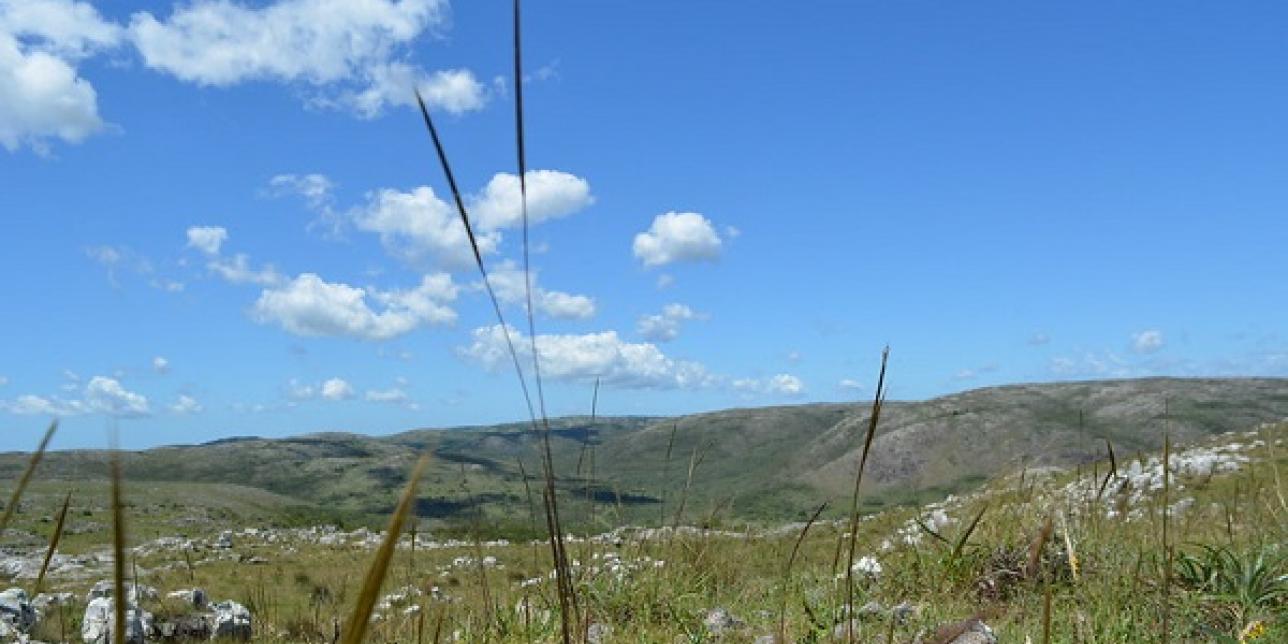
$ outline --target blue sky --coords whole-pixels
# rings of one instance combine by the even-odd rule
[[[587,413],[593,379],[602,377],[601,414],[669,414],[738,406],[844,400],[869,397],[882,346],[891,345],[891,396],[914,399],[999,383],[1154,375],[1288,375],[1286,222],[1288,8],[1280,3],[812,3],[580,2],[525,5],[526,98],[539,340],[551,414]],[[387,433],[411,428],[519,420],[526,413],[476,272],[462,258],[461,232],[419,117],[408,106],[412,86],[426,92],[484,241],[510,321],[521,321],[507,2],[301,0],[77,3],[64,0],[0,0],[0,261],[5,306],[0,321],[0,449],[30,449],[50,416],[63,418],[59,447],[101,446],[114,422],[126,447],[329,430]]]

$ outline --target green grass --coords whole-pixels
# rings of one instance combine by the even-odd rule
[[[865,517],[857,534],[856,556],[875,556],[883,571],[873,580],[856,573],[856,607],[875,601],[887,608],[905,601],[916,608],[902,623],[884,614],[859,620],[856,640],[874,641],[892,630],[898,642],[931,635],[940,627],[979,613],[1004,642],[1042,641],[1044,595],[1051,595],[1051,637],[1054,642],[1157,641],[1164,610],[1161,494],[1143,495],[1137,519],[1112,518],[1063,492],[1078,475],[1068,471],[1052,476],[998,474],[972,492],[940,505],[954,522],[935,529],[947,544],[921,531],[917,545],[901,544],[897,532],[916,516],[928,517],[931,508],[890,507]],[[844,581],[833,566],[843,528],[835,521],[819,521],[800,544],[786,588],[784,570],[801,526],[749,538],[745,523],[725,521],[729,533],[684,534],[668,539],[568,543],[569,557],[577,561],[579,598],[589,622],[609,625],[613,642],[711,641],[702,619],[713,607],[723,607],[743,623],[722,641],[746,641],[776,632],[783,605],[787,633],[795,641],[824,641],[841,619]],[[1170,531],[1178,552],[1168,602],[1173,641],[1233,641],[1251,622],[1264,621],[1266,642],[1288,639],[1284,584],[1288,510],[1280,501],[1288,465],[1288,425],[1261,430],[1259,439],[1274,447],[1246,452],[1254,460],[1231,473],[1177,477],[1171,500],[1194,498],[1188,509],[1171,517]],[[486,570],[486,596],[476,564],[452,561],[477,555],[479,548],[468,540],[457,546],[416,551],[400,548],[393,556],[382,594],[413,586],[422,593],[403,605],[376,610],[384,618],[372,623],[367,642],[402,642],[446,640],[454,632],[464,641],[558,641],[559,624],[547,544],[515,540],[511,545],[482,547],[501,564]],[[328,642],[350,614],[374,551],[368,547],[321,545],[287,539],[273,542],[238,536],[233,551],[243,562],[217,558],[212,550],[192,553],[193,569],[178,552],[152,552],[138,557],[141,581],[165,591],[200,585],[215,599],[235,599],[253,610],[258,642]],[[189,535],[209,539],[223,529],[290,524],[293,502],[275,495],[227,486],[128,486],[131,542],[183,533],[176,522],[199,514],[211,520],[190,525]],[[36,476],[14,525],[43,539],[53,526],[39,519],[56,513],[65,485]],[[73,502],[69,530],[81,519],[107,523],[106,488],[82,485]],[[1043,547],[1035,575],[1024,576],[1027,551],[1048,516],[1055,516],[1055,532]],[[108,531],[67,535],[60,551],[91,551],[111,543]],[[82,595],[94,579],[73,581],[52,577],[46,586]],[[145,607],[158,614],[181,614],[184,608],[167,599]],[[1079,561],[1076,581],[1069,565],[1063,524]],[[58,620],[50,618],[37,636],[57,638]],[[1084,466],[1080,484],[1094,492],[1100,484]],[[605,557],[620,558],[623,574],[609,572]],[[985,505],[989,507],[966,539],[968,525]],[[1250,442],[1251,437],[1236,435],[1212,440]],[[80,614],[72,609],[63,626],[74,625]],[[576,500],[563,503],[574,514]]]

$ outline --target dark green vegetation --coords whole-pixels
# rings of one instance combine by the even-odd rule
[[[593,496],[596,529],[623,522],[671,524],[683,499],[685,523],[802,519],[824,500],[845,498],[851,490],[869,404],[855,403],[736,409],[673,418],[599,417],[592,426],[584,416],[552,420],[552,446],[559,489],[566,498],[565,523],[587,530]],[[930,500],[975,487],[1000,473],[1045,466],[1070,466],[1104,457],[1106,438],[1123,457],[1160,448],[1165,404],[1175,442],[1185,444],[1209,435],[1288,417],[1288,379],[1142,379],[1006,386],[982,389],[920,402],[886,403],[865,475],[864,504],[868,511],[892,504]],[[427,451],[433,456],[415,508],[419,518],[465,525],[482,515],[489,530],[525,531],[540,514],[539,436],[526,422],[494,426],[411,431],[383,437],[330,433],[275,440],[248,438],[222,440],[203,445],[166,447],[122,455],[125,475],[135,490],[171,483],[238,485],[262,489],[298,519],[383,524],[418,454]],[[54,451],[40,465],[42,489],[60,481],[102,481],[107,475],[106,451]],[[0,455],[0,477],[16,479],[28,462],[25,454]]]

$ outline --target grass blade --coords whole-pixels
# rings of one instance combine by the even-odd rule
[[[1054,519],[1049,513],[1039,533],[1031,543],[1029,549],[1028,557],[1025,569],[1025,577],[1031,579],[1035,577],[1039,569],[1041,553],[1046,543],[1052,535],[1054,527]]]
[[[125,640],[127,604],[129,600],[125,590],[125,553],[126,531],[122,492],[122,473],[120,453],[114,446],[111,455],[110,469],[111,477],[111,509],[113,517],[113,586],[114,626],[112,633],[113,644],[124,644]]]
[[[43,437],[37,449],[30,458],[27,466],[17,483],[12,493],[8,504],[0,521],[0,533],[7,527],[21,499],[22,495],[37,467],[42,460],[46,450],[58,426],[56,419],[50,425]]]
[[[979,511],[968,526],[958,538],[952,550],[950,557],[950,561],[955,561],[960,557],[969,538],[976,528],[978,524],[988,507],[986,504]]]
[[[35,597],[40,591],[50,563],[53,556],[62,537],[66,518],[69,508],[72,492],[68,491],[63,504],[56,520],[55,526],[32,593],[32,597]]]
[[[882,352],[880,371],[871,409],[869,423],[856,476],[850,511],[848,557],[845,568],[846,581],[845,585],[846,627],[846,642],[854,642],[853,623],[853,566],[856,546],[859,517],[859,500],[861,481],[877,426],[886,391],[884,384],[889,353],[888,345]]]
[[[346,627],[342,643],[347,644],[360,644],[364,639],[374,607],[391,562],[406,519],[410,515],[416,496],[418,484],[428,462],[428,455],[421,457],[415,467],[390,520],[385,537],[368,570],[353,613]]]

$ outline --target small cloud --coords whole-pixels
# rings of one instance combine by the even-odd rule
[[[152,359],[152,367],[155,372],[163,374],[168,373],[170,368],[170,363],[165,357],[157,356]]]
[[[354,391],[351,385],[346,381],[340,378],[331,378],[322,383],[320,390],[320,396],[326,399],[335,401],[348,399],[353,397]]]
[[[769,379],[767,386],[767,390],[772,393],[790,396],[798,396],[804,393],[805,389],[805,385],[799,377],[788,374],[778,374]]]
[[[671,287],[675,282],[675,278],[669,274],[662,274],[657,277],[656,284],[656,288],[660,290]]]
[[[837,385],[838,389],[845,392],[858,392],[864,389],[864,385],[855,379],[845,378],[839,381]]]
[[[409,395],[399,386],[384,390],[370,390],[366,391],[364,397],[366,401],[405,407],[414,410],[418,409],[419,405],[411,400]],[[398,379],[405,382],[405,379]]]
[[[0,386],[5,386],[9,383],[9,379],[8,378],[4,376],[0,376]]]
[[[646,267],[656,267],[678,262],[715,261],[720,257],[722,242],[711,221],[699,213],[689,212],[667,212],[656,217],[648,230],[634,236],[633,253]]]
[[[187,240],[187,247],[193,248],[207,255],[214,256],[219,254],[222,244],[229,238],[226,228],[215,226],[193,226],[188,228],[186,232]]]
[[[1050,336],[1044,333],[1039,332],[1034,334],[1028,339],[1027,344],[1031,346],[1043,346],[1049,344],[1051,340]]]
[[[799,363],[802,359],[802,355],[799,351],[794,350],[787,352],[786,357],[787,361],[791,363]]]
[[[85,401],[91,410],[106,413],[113,416],[130,417],[142,417],[150,414],[148,399],[142,395],[125,389],[117,379],[102,376],[94,376],[85,387]]]
[[[704,319],[708,316],[694,312],[689,306],[676,303],[665,305],[661,313],[644,316],[637,321],[636,330],[638,334],[648,340],[655,342],[665,342],[673,340],[678,336],[683,322],[696,319]]]
[[[169,407],[171,412],[180,415],[188,415],[202,412],[204,408],[195,398],[187,395],[180,395],[176,401]]]
[[[1149,329],[1132,334],[1131,350],[1136,353],[1141,354],[1147,354],[1156,352],[1165,346],[1165,341],[1162,332],[1156,329]]]

